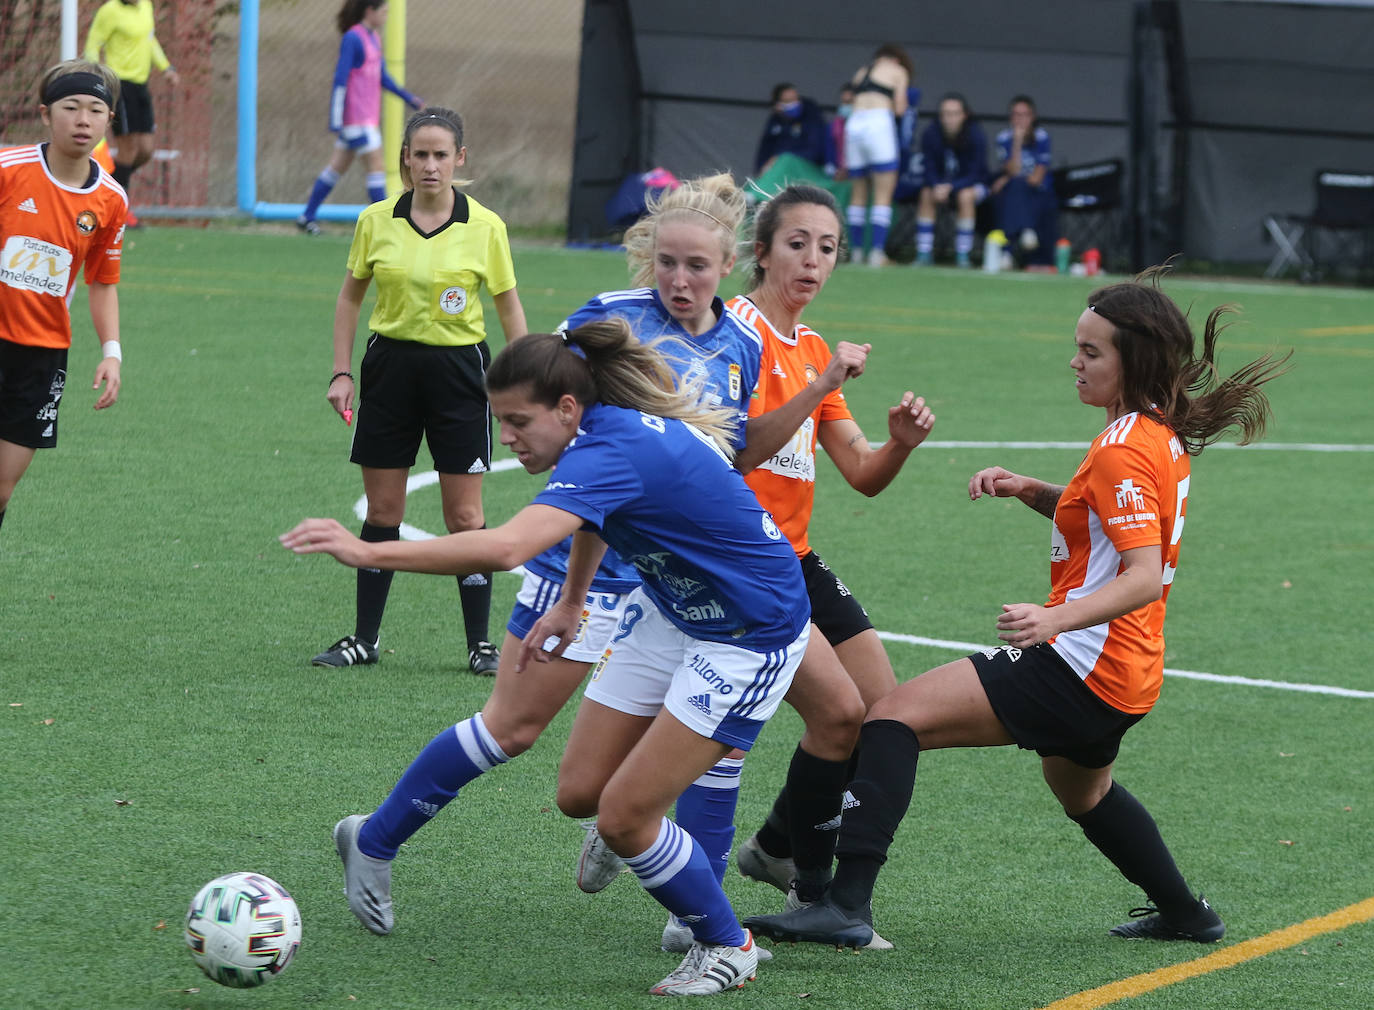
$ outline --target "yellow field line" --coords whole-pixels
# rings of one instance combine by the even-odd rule
[[[1191,978],[1236,965],[1298,944],[1317,936],[1374,919],[1374,896],[1329,914],[1316,917],[1271,933],[1224,948],[1204,957],[1128,978],[1064,998],[1046,1006],[1043,1010],[1091,1010]]]
[[[1352,335],[1363,335],[1374,334],[1374,325],[1360,325],[1338,326],[1303,329],[1298,332],[1303,336],[1314,337]]]

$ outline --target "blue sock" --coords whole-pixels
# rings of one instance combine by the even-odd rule
[[[433,818],[457,794],[461,787],[497,765],[509,760],[486,728],[480,713],[439,733],[416,757],[388,796],[362,827],[358,837],[358,848],[366,854],[381,859],[394,859],[399,846]]]
[[[884,250],[886,239],[892,219],[892,206],[874,205],[871,209],[870,219],[871,227],[871,244],[873,249]]]
[[[648,851],[624,860],[651,896],[691,928],[696,939],[705,943],[740,946],[746,942],[746,936],[701,847],[680,827],[664,817],[658,837]]]
[[[309,221],[315,219],[319,207],[337,183],[339,176],[332,168],[326,167],[319,175],[314,183],[305,209],[302,215],[303,219]]]
[[[386,172],[368,172],[366,178],[366,185],[370,200],[375,203],[385,200],[387,196],[386,189]]]
[[[933,252],[935,236],[935,221],[931,219],[917,219],[917,254],[929,254]]]
[[[851,253],[863,251],[866,219],[866,207],[852,204],[846,208],[846,220]]]
[[[676,801],[676,823],[698,842],[706,854],[718,882],[724,880],[735,831],[735,818],[743,759],[725,758],[687,788]]]

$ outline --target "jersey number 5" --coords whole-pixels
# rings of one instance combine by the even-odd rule
[[[1172,533],[1170,543],[1171,548],[1179,543],[1183,531],[1185,518],[1184,509],[1190,485],[1191,474],[1178,482],[1176,490],[1176,503]],[[1162,576],[1162,585],[1167,586],[1171,585],[1176,572],[1176,565],[1166,564],[1163,569]]]

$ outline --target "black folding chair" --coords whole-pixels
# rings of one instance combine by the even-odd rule
[[[1070,240],[1076,253],[1091,247],[1100,248],[1107,269],[1115,269],[1129,258],[1126,236],[1124,205],[1124,164],[1119,158],[1059,168],[1053,172],[1055,192],[1058,200],[1060,234]]]
[[[1265,273],[1266,278],[1279,276],[1291,265],[1298,265],[1302,281],[1314,281],[1324,276],[1331,264],[1353,263],[1360,277],[1370,273],[1374,263],[1374,174],[1324,169],[1314,174],[1315,208],[1309,215],[1269,215],[1264,220],[1264,228],[1278,248]]]

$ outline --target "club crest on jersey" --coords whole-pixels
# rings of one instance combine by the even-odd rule
[[[762,528],[765,535],[770,539],[775,541],[781,538],[781,533],[775,522],[770,514],[765,512],[762,519]]]
[[[804,365],[804,369],[808,384],[814,383],[819,378],[819,372],[815,366],[809,362]]]
[[[99,224],[96,214],[92,211],[88,209],[82,211],[77,215],[75,223],[78,230],[84,235],[88,235],[95,231]]]
[[[738,363],[731,363],[729,367],[728,386],[730,399],[738,403],[741,393],[741,369]]]
[[[445,289],[439,296],[439,308],[447,315],[457,315],[463,312],[466,306],[467,296],[466,290],[460,286],[452,286]]]

